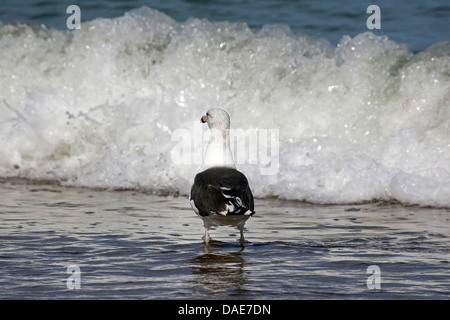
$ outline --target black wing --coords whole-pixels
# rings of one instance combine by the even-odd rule
[[[252,193],[249,186],[248,181],[244,174],[233,168],[223,167],[213,167],[197,174],[194,181],[194,184],[191,189],[191,197],[197,210],[199,215],[206,216],[212,213],[216,213],[224,215],[254,215],[254,201]]]

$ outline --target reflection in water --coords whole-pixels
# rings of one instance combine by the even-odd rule
[[[234,296],[238,297],[246,293],[244,287],[248,280],[248,271],[245,270],[246,262],[244,258],[241,254],[245,247],[240,247],[231,252],[223,252],[225,246],[214,242],[203,247],[204,254],[197,256],[190,261],[192,270],[193,280],[195,284],[192,298],[197,299],[221,299]],[[215,253],[213,249],[221,249],[220,253]]]
[[[284,201],[258,199],[259,214],[250,221],[248,238],[252,243],[241,248],[223,228],[215,235],[225,237],[225,242],[215,241],[206,247],[199,243],[199,229],[201,223],[186,204],[187,198],[160,197],[129,191],[114,192],[98,191],[90,189],[17,184],[0,182],[0,299],[117,299],[122,298],[145,299],[356,299],[448,299],[450,290],[450,260],[449,209],[406,207],[385,203],[375,203],[347,206],[320,206]],[[68,290],[66,284],[68,265],[79,265],[82,274],[80,290]],[[367,287],[367,268],[376,264],[381,270],[381,290],[372,290]]]

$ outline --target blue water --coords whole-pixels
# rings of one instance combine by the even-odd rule
[[[187,197],[158,197],[132,191],[114,192],[77,188],[67,188],[54,185],[26,185],[13,180],[0,184],[0,238],[0,299],[290,299],[450,299],[449,227],[449,212],[445,209],[429,209],[378,203],[355,206],[319,206],[296,202],[256,199],[257,213],[247,222],[245,230],[247,243],[243,249],[238,243],[239,230],[226,227],[211,230],[211,236],[216,241],[204,246],[201,238],[203,231],[202,222],[189,207]],[[80,270],[79,289],[67,285],[68,267],[76,265]],[[379,269],[379,288],[368,286],[367,281],[371,275],[366,269],[376,265]]]
[[[111,18],[123,15],[127,11],[144,5],[161,11],[178,21],[184,21],[190,17],[203,18],[213,21],[245,22],[251,27],[258,28],[267,24],[283,24],[289,26],[293,32],[306,34],[315,38],[324,38],[335,44],[345,35],[354,36],[367,30],[366,21],[370,15],[365,12],[368,6],[374,4],[381,8],[381,30],[370,30],[378,35],[386,35],[395,42],[405,43],[411,51],[422,51],[431,45],[441,41],[448,41],[450,37],[448,24],[450,20],[450,5],[448,1],[440,0],[423,1],[419,0],[373,1],[355,1],[351,0],[337,1],[306,1],[272,0],[228,1],[184,0],[164,1],[154,0],[116,1],[74,0],[56,1],[28,0],[22,1],[2,0],[0,4],[0,20],[5,25],[13,22],[43,24],[59,29],[66,28],[66,20],[69,16],[66,12],[66,8],[73,3],[81,8],[81,22],[99,18]]]
[[[148,299],[449,299],[450,290],[450,209],[449,127],[450,45],[445,43],[423,51],[438,42],[449,40],[449,1],[224,1],[20,1],[4,0],[0,1],[0,153],[0,299],[138,298]],[[255,122],[260,128],[280,130],[280,169],[277,175],[266,179],[254,165],[243,167],[256,197],[257,214],[246,223],[245,238],[251,242],[243,249],[236,242],[238,230],[220,227],[210,234],[216,242],[207,247],[202,244],[203,224],[190,207],[187,195],[196,166],[171,162],[171,131],[200,124],[199,119],[208,106],[228,103],[235,129]],[[101,17],[78,32],[66,32],[67,5],[80,5],[82,23]],[[381,29],[366,33],[366,8],[372,3],[381,7]],[[381,269],[381,289],[367,287],[367,268],[373,264]],[[295,37],[281,26],[253,32],[235,23],[212,24],[207,21],[243,22],[256,29],[268,24],[282,24],[298,34],[309,35]],[[75,264],[81,271],[81,288],[76,290],[67,287],[68,267]],[[187,23],[178,23],[151,9],[133,10],[146,5],[180,22],[196,17]],[[166,198],[147,193],[168,194]]]

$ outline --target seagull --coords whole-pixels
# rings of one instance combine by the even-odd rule
[[[231,153],[229,132],[230,126],[230,118],[228,113],[222,108],[211,108],[201,119],[201,123],[207,123],[211,133],[210,140],[207,146],[204,156],[201,171],[195,177],[190,193],[190,203],[194,211],[203,220],[205,232],[203,240],[206,245],[212,240],[209,234],[209,228],[217,226],[236,226],[240,231],[240,244],[243,245],[245,241],[243,233],[244,226],[247,219],[255,213],[254,208],[254,199],[247,179],[244,174],[237,170]]]

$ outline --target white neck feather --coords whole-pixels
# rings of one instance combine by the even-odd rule
[[[211,132],[210,140],[208,143],[204,157],[202,166],[202,170],[212,167],[217,166],[227,166],[231,167],[236,168],[233,158],[230,146],[230,138],[228,129],[218,129],[210,128],[210,134]]]

